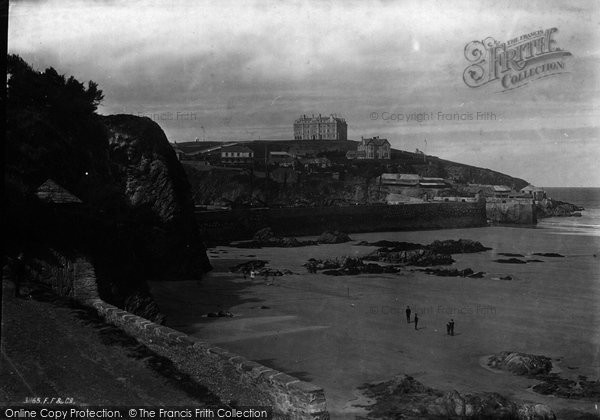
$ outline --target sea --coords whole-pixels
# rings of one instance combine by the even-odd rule
[[[543,229],[548,229],[557,234],[563,234],[593,236],[600,236],[600,188],[583,188],[549,187],[545,189],[548,197],[580,206],[586,210],[581,211],[582,217],[558,217],[539,219],[537,227]]]

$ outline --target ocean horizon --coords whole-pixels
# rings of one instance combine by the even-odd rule
[[[546,190],[548,197],[580,206],[585,209],[581,213],[581,217],[555,217],[540,219],[538,221],[537,228],[550,229],[552,233],[561,234],[600,236],[600,187],[547,187]]]

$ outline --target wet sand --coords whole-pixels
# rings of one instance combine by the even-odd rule
[[[208,253],[216,269],[201,281],[153,283],[152,290],[163,312],[167,314],[167,325],[206,340],[251,359],[324,387],[331,416],[340,419],[364,411],[354,405],[362,402],[356,388],[366,382],[389,380],[394,374],[409,374],[430,387],[461,392],[491,391],[516,398],[548,404],[556,411],[568,408],[579,408],[594,412],[594,403],[541,396],[527,389],[537,381],[504,373],[498,373],[480,366],[484,357],[495,352],[510,350],[549,356],[564,377],[586,375],[591,380],[600,378],[600,264],[595,254],[600,254],[600,237],[556,234],[550,229],[492,227],[412,232],[353,234],[351,243],[286,249],[280,248],[246,249],[219,247]],[[345,276],[336,277],[308,273],[302,265],[307,259],[366,254],[376,248],[353,245],[359,241],[396,240],[427,244],[435,239],[474,239],[493,249],[485,253],[455,255],[454,267],[487,272],[483,279],[440,277],[409,270],[396,274]],[[227,267],[254,258],[268,260],[271,268],[292,270],[295,274],[275,278],[275,285],[267,285],[262,278],[252,282],[238,274],[227,273]],[[522,264],[501,264],[492,261],[503,257],[498,253],[519,253],[545,262]],[[407,304],[420,315],[419,330],[406,323],[404,311]],[[204,313],[221,310],[232,311],[234,318],[205,318]],[[456,336],[446,336],[445,324],[451,317],[456,321]],[[531,256],[535,252],[561,253],[565,258]],[[511,281],[498,280],[507,275],[513,277]]]

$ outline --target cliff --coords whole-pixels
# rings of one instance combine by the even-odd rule
[[[356,141],[314,141],[292,140],[287,141],[256,141],[245,144],[254,151],[255,166],[241,171],[201,167],[191,161],[184,161],[183,164],[189,178],[195,203],[199,205],[225,205],[242,206],[267,204],[271,206],[323,206],[376,203],[384,203],[387,192],[377,184],[376,178],[385,172],[414,173],[426,177],[441,177],[454,181],[457,185],[470,183],[506,185],[518,190],[527,185],[527,181],[494,171],[413,153],[396,150],[392,150],[392,158],[388,161],[346,160],[345,151],[356,149]],[[266,152],[275,150],[326,157],[331,161],[331,167],[308,171],[302,168],[296,171],[290,168],[271,168],[267,171],[263,164]],[[447,191],[451,194],[458,195],[457,191]],[[190,148],[198,144],[190,142]]]
[[[112,115],[101,118],[108,132],[108,158],[115,169],[113,173],[114,183],[118,185],[129,205],[146,212],[155,217],[156,223],[149,227],[148,235],[152,245],[152,260],[159,263],[159,270],[165,278],[175,278],[197,276],[211,269],[202,241],[198,235],[194,214],[194,207],[186,174],[178,160],[163,131],[156,123],[148,118],[129,115]]]
[[[51,68],[39,73],[17,56],[8,56],[8,67],[6,162],[4,183],[6,203],[3,230],[5,234],[4,255],[11,257],[24,252],[28,261],[44,261],[49,267],[65,265],[59,260],[72,261],[87,260],[95,269],[100,297],[109,303],[158,321],[160,317],[145,282],[149,279],[165,280],[198,277],[211,268],[195,222],[189,184],[182,168],[160,127],[150,119],[124,115],[101,117],[95,111],[103,96],[93,81],[85,85],[72,77],[66,78]],[[38,187],[49,179],[76,198],[72,203],[64,203],[51,199],[41,200],[36,194]]]
[[[580,211],[584,210],[584,208],[576,205],[549,198],[536,202],[536,209],[538,218],[557,217],[581,216]]]

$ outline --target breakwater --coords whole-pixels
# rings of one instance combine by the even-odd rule
[[[269,227],[278,235],[298,236],[317,235],[326,230],[338,230],[350,233],[382,231],[393,231],[474,227],[486,226],[487,222],[485,204],[478,202],[474,203],[464,202],[441,202],[394,205],[364,205],[337,207],[270,208],[242,209],[196,212],[197,223],[202,234],[209,242],[218,243],[234,240],[250,239],[257,230]]]
[[[528,198],[486,198],[486,210],[488,219],[495,224],[506,224],[533,225],[537,223],[536,209],[533,200]]]

